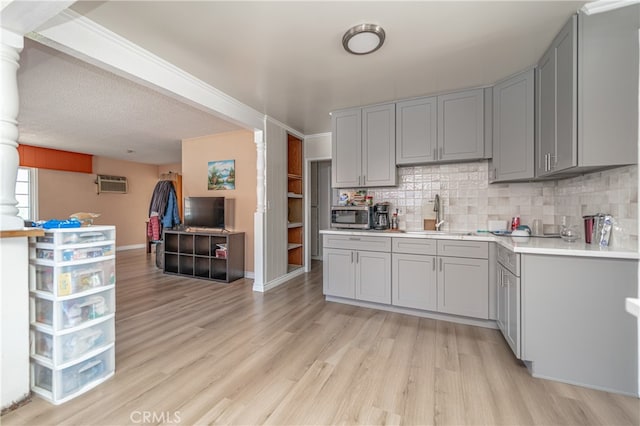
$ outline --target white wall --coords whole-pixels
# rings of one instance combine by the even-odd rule
[[[1,373],[0,392],[1,408],[4,409],[27,398],[30,392],[29,373],[29,307],[28,284],[28,237],[16,237],[14,238],[0,238],[0,307],[2,314],[0,342],[0,369]]]
[[[322,134],[317,134],[304,137],[304,155],[306,159],[331,159],[331,133],[324,133]]]

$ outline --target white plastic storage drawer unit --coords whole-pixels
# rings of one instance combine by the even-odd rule
[[[45,235],[30,241],[29,258],[31,374],[31,390],[55,404],[62,403],[92,388],[113,374],[115,370],[114,352],[115,338],[115,285],[116,281],[115,258],[115,226],[93,226],[89,227],[46,230]]]
[[[65,402],[93,388],[114,374],[115,366],[114,345],[110,344],[101,352],[63,368],[57,368],[50,364],[32,359],[31,368],[31,388],[36,393],[56,404]]]
[[[34,359],[52,362],[57,365],[61,365],[78,359],[89,353],[103,348],[113,343],[115,339],[115,331],[111,321],[114,315],[110,315],[103,318],[102,322],[82,328],[59,334],[54,340],[54,334],[41,328],[36,326],[32,327],[31,334],[31,354]]]

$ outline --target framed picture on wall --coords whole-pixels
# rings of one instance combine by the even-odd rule
[[[207,184],[208,190],[235,190],[235,160],[223,160],[221,161],[214,161],[208,162],[208,180]]]

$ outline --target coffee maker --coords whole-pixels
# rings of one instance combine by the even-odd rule
[[[390,204],[386,202],[381,203],[377,203],[374,207],[374,211],[373,215],[374,221],[374,229],[379,230],[384,230],[389,229],[390,225],[389,214]]]

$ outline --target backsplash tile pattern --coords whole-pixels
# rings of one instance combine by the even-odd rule
[[[610,213],[617,219],[619,228],[617,235],[630,235],[630,239],[617,238],[620,244],[637,244],[638,226],[638,175],[637,166],[628,166],[555,181],[488,184],[488,160],[469,163],[402,167],[398,169],[398,186],[393,188],[370,188],[368,193],[374,197],[374,202],[389,201],[394,209],[400,209],[400,227],[409,230],[422,229],[424,216],[432,210],[430,202],[439,194],[444,208],[444,223],[442,229],[474,231],[487,228],[487,220],[509,220],[516,215],[520,215],[522,224],[531,224],[534,219],[542,219],[544,224],[561,224],[564,216],[567,222],[582,225],[582,216],[599,212]]]

